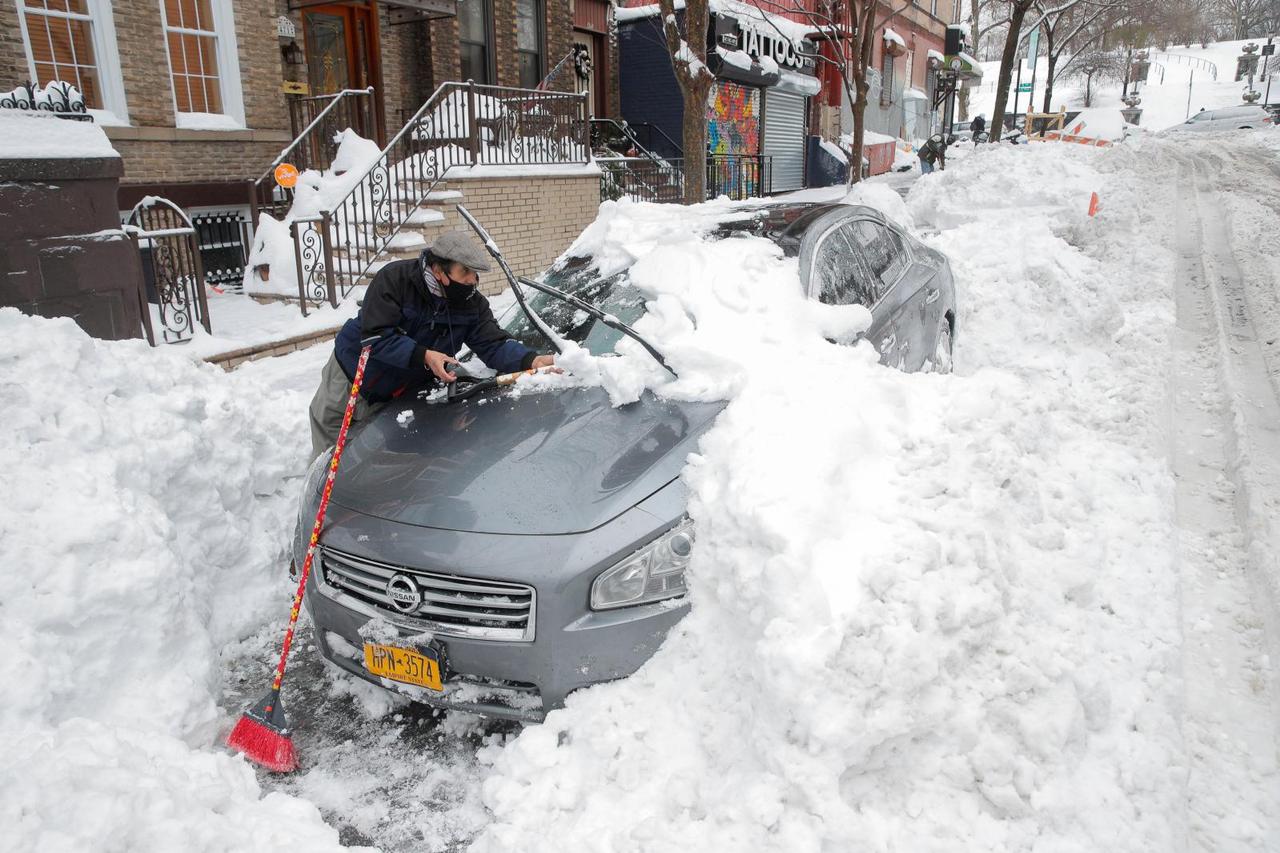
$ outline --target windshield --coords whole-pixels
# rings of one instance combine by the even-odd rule
[[[644,301],[638,290],[631,286],[627,269],[602,279],[589,257],[572,257],[558,264],[543,278],[543,282],[577,297],[627,325],[632,325],[645,313]],[[560,336],[588,349],[595,355],[611,352],[625,335],[582,310],[574,307],[555,297],[526,287],[523,291],[531,308]],[[512,304],[499,320],[500,325],[513,337],[535,350],[542,351],[548,347],[545,338],[530,322],[518,305]]]

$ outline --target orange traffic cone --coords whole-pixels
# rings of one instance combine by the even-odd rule
[[[1088,209],[1088,215],[1091,217],[1095,216],[1100,207],[1100,200],[1096,191],[1091,193],[1091,197]]]

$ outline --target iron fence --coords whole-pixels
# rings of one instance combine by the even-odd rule
[[[165,199],[149,197],[134,207],[124,227],[140,254],[144,279],[140,297],[144,329],[152,347],[157,344],[151,305],[155,306],[155,320],[159,321],[163,343],[173,343],[189,340],[194,334],[198,322],[208,334],[211,330],[197,231],[190,218],[176,205]]]
[[[278,186],[274,178],[275,169],[284,162],[295,166],[299,172],[309,169],[323,171],[331,166],[338,147],[335,137],[348,127],[365,136],[375,136],[376,115],[373,86],[366,89],[344,90],[336,94],[295,98],[289,101],[291,124],[295,138],[250,186],[249,197],[252,223],[256,226],[259,213],[265,211],[276,217],[282,217],[291,205],[292,191]]]
[[[403,126],[334,208],[295,218],[291,226],[301,301],[324,299],[335,305],[364,277],[381,254],[387,251],[410,217],[452,167],[546,165],[590,162],[591,155],[585,93],[560,93],[467,83],[443,83]]]
[[[206,283],[224,290],[241,291],[243,284],[243,274],[249,251],[250,241],[249,222],[240,211],[218,211],[197,214],[190,217],[198,236],[200,253]]]
[[[63,81],[54,81],[43,87],[31,80],[5,93],[0,94],[0,109],[11,109],[47,113],[59,118],[93,122],[92,116],[88,111],[82,95],[75,86]]]
[[[623,157],[597,160],[602,170],[601,199],[629,198],[633,200],[663,203],[680,203],[684,197],[684,158],[654,159],[643,157]],[[764,155],[708,155],[706,166],[706,198],[713,199],[724,195],[735,201],[771,194],[772,157]]]

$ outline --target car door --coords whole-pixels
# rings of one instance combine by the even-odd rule
[[[890,226],[870,218],[860,217],[851,222],[848,231],[852,248],[873,279],[873,286],[878,290],[878,298],[873,308],[874,328],[883,327],[872,339],[880,349],[884,363],[908,371],[918,370],[932,350],[931,342],[926,344],[922,321],[923,281],[919,274],[913,273],[910,252],[901,236]]]
[[[817,239],[812,255],[812,263],[808,273],[809,295],[826,304],[835,305],[860,304],[872,311],[872,325],[856,339],[869,339],[880,352],[882,362],[889,363],[894,354],[892,347],[887,350],[881,346],[888,337],[889,319],[884,311],[878,308],[881,292],[880,280],[871,274],[862,261],[854,242],[853,222],[846,217],[824,229]]]

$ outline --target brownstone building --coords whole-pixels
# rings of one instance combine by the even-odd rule
[[[162,195],[193,211],[247,211],[247,182],[258,178],[299,129],[299,101],[348,89],[373,88],[371,117],[359,131],[384,143],[443,82],[473,79],[477,82],[532,89],[579,44],[592,61],[564,63],[549,89],[590,92],[594,115],[617,115],[616,46],[610,38],[609,3],[600,0],[234,0],[17,0],[0,4],[0,92],[30,80],[43,85],[58,79],[74,84],[124,160],[119,206],[123,212],[145,195]]]

